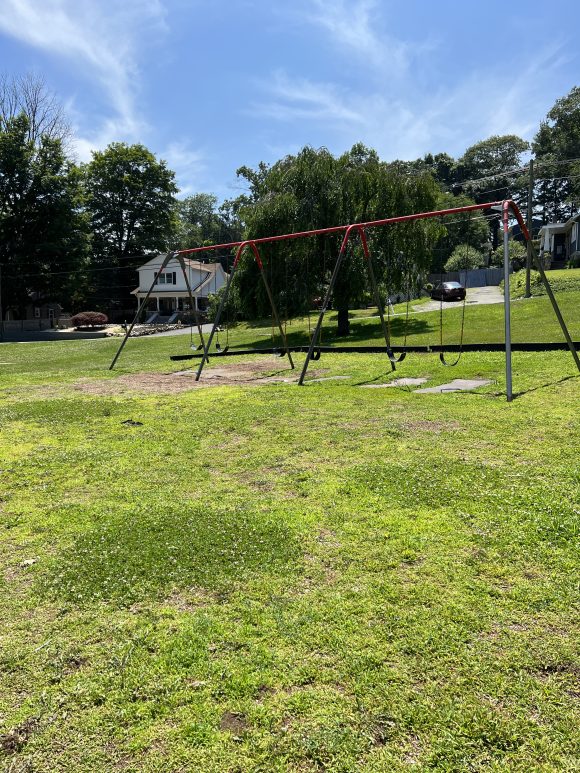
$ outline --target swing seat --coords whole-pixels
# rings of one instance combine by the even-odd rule
[[[285,356],[285,352],[281,350],[277,349],[274,349],[272,353],[273,353],[274,356],[280,358],[284,356]]]
[[[442,364],[447,367],[452,367],[456,366],[459,362],[461,358],[462,354],[462,352],[460,352],[458,357],[457,358],[454,362],[446,362],[444,352],[440,352],[439,357]]]
[[[216,344],[216,352],[219,354],[224,354],[229,350],[229,346],[221,347],[221,344],[217,343],[219,344]]]
[[[314,349],[312,355],[311,359],[315,361],[321,360],[320,359],[321,355],[321,351],[318,347],[317,349]]]

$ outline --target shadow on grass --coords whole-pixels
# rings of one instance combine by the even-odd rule
[[[335,327],[323,327],[319,343],[325,346],[336,344],[346,346],[351,345],[355,346],[363,342],[371,342],[379,346],[384,344],[380,324],[377,319],[375,325],[362,322],[351,322],[349,336],[337,336]],[[409,337],[423,335],[433,331],[434,327],[427,320],[417,318],[409,319],[407,323],[402,319],[392,319],[390,325],[391,338],[404,338],[405,334]],[[267,349],[281,346],[281,340],[279,334],[274,336],[274,345],[271,337],[261,336],[252,340],[248,340],[237,342],[230,342],[230,349],[241,348]],[[286,335],[289,346],[307,346],[310,340],[307,329],[295,331],[287,330]]]
[[[226,511],[184,503],[181,507],[154,502],[151,506],[137,508],[130,514],[93,513],[96,524],[78,535],[72,543],[57,554],[39,579],[41,593],[52,598],[61,599],[80,605],[97,601],[110,601],[122,605],[166,592],[172,588],[197,586],[205,589],[218,590],[262,572],[268,573],[281,571],[300,556],[297,538],[288,527],[258,510],[254,511],[241,507]]]
[[[570,380],[580,379],[580,375],[575,375],[573,376],[568,376],[541,384],[527,389],[516,392],[513,392],[513,397],[516,398],[553,386],[563,383]]]

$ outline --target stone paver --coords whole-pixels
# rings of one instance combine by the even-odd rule
[[[414,390],[415,393],[441,393],[461,391],[470,391],[482,386],[486,386],[492,383],[491,380],[485,379],[455,379],[448,383],[432,387]]]
[[[363,388],[383,388],[407,386],[417,386],[422,384],[426,382],[428,378],[399,378],[391,381],[387,383],[377,384],[365,384],[359,385]]]

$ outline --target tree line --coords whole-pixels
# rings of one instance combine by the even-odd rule
[[[514,135],[494,136],[473,145],[457,160],[444,152],[411,161],[383,161],[374,150],[359,143],[337,157],[324,148],[307,147],[272,164],[260,163],[255,169],[242,165],[236,173],[247,185],[247,192],[220,205],[216,197],[204,192],[179,199],[174,172],[143,145],[115,142],[92,154],[92,161],[79,165],[70,156],[71,133],[61,106],[38,77],[0,78],[0,263],[2,267],[2,308],[22,315],[31,301],[54,300],[72,312],[88,306],[120,316],[136,304],[129,293],[136,285],[135,267],[156,252],[325,227],[496,200],[510,196],[525,205],[528,190],[527,157],[533,153],[538,171],[534,192],[534,215],[542,223],[564,218],[577,211],[580,189],[580,87],[558,100],[542,122],[531,144]],[[498,242],[499,218],[463,215],[376,230],[371,237],[371,247],[383,293],[412,292],[425,272],[480,264],[488,260]],[[337,236],[325,236],[270,245],[264,249],[265,264],[283,314],[291,315],[307,309],[323,294],[339,245]],[[348,308],[368,295],[361,247],[354,244],[339,278],[333,300],[344,332],[348,330]],[[244,318],[265,314],[268,307],[253,260],[243,261],[233,288],[230,313]],[[231,251],[217,256],[228,267]]]

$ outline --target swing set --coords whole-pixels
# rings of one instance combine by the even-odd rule
[[[204,367],[210,357],[269,353],[288,358],[289,368],[295,368],[291,352],[305,352],[306,356],[298,381],[298,385],[303,385],[310,361],[319,359],[322,353],[386,353],[392,370],[411,352],[438,352],[443,366],[456,366],[464,351],[505,351],[506,390],[508,403],[513,399],[512,376],[512,351],[542,351],[569,348],[579,372],[580,362],[575,344],[572,340],[541,262],[532,244],[532,256],[565,339],[565,343],[511,343],[510,293],[509,217],[516,218],[526,242],[530,242],[530,234],[516,202],[505,200],[420,213],[366,222],[215,245],[187,249],[169,253],[163,257],[161,272],[172,258],[177,258],[186,277],[183,256],[218,250],[236,249],[235,257],[207,341],[205,340],[197,311],[195,317],[202,350],[201,354],[173,355],[171,360],[201,359],[195,378],[199,381]],[[403,346],[391,346],[389,301],[386,318],[375,275],[367,238],[368,230],[392,225],[465,213],[479,212],[501,212],[503,225],[504,269],[504,344],[484,343],[464,344],[465,298],[462,309],[460,341],[455,345],[444,345],[442,301],[440,307],[440,344],[427,346],[407,346],[407,334],[411,283],[409,269],[407,275],[407,300],[405,320],[405,336]],[[260,253],[260,245],[331,234],[343,234],[337,258],[320,307],[317,321],[313,330],[309,327],[310,342],[308,346],[289,346],[285,329],[282,325]],[[348,247],[357,236],[361,245],[375,302],[378,310],[384,346],[322,346],[321,341],[322,326]],[[220,323],[223,317],[235,273],[241,258],[246,250],[250,250],[258,268],[272,312],[272,334],[275,326],[279,331],[281,346],[268,349],[261,348],[229,349],[229,340],[224,349],[219,344]],[[146,295],[141,301],[133,322],[129,326],[109,369],[113,368],[146,304],[155,284],[155,279]],[[445,360],[445,353],[455,352],[459,355],[452,363]],[[196,308],[187,276],[186,281],[193,311]],[[216,342],[215,351],[209,354],[215,337]]]

